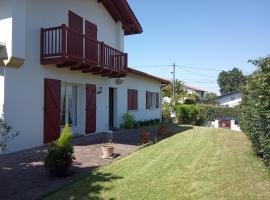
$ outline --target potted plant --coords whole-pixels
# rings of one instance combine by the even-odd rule
[[[68,175],[68,171],[71,165],[72,165],[73,159],[75,159],[73,155],[74,151],[71,141],[73,136],[71,131],[68,125],[65,125],[65,126],[61,134],[59,139],[56,141],[51,142],[48,147],[48,151],[44,160],[44,166],[46,170],[48,170],[51,175],[55,177],[60,177]]]
[[[158,131],[159,134],[162,135],[166,135],[167,133],[168,128],[167,124],[163,123],[162,123]]]
[[[142,129],[139,135],[140,142],[143,144],[148,143],[150,140],[150,131],[146,129]]]
[[[113,131],[109,131],[107,135],[106,142],[107,143],[102,146],[102,158],[109,159],[113,158],[113,156],[114,146],[112,145],[113,137]]]

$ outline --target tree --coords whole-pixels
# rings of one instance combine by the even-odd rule
[[[219,73],[218,79],[217,81],[220,88],[220,93],[223,94],[221,95],[226,94],[240,90],[240,86],[245,82],[245,77],[242,72],[242,71],[237,68],[233,68],[232,70],[227,71],[223,71]]]
[[[212,92],[205,92],[202,98],[202,99],[204,102],[212,99],[217,97],[217,94]]]
[[[169,84],[170,85],[165,86],[162,91],[163,97],[168,97],[173,98],[173,84]],[[175,81],[175,92],[176,96],[178,94],[180,94],[184,92],[183,86],[183,82],[177,79]],[[173,79],[172,82],[173,83]]]

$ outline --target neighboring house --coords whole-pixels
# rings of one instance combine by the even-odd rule
[[[183,86],[184,91],[185,91],[189,94],[194,94],[200,97],[201,99],[206,91],[201,89],[196,88],[185,84]]]
[[[135,115],[137,120],[161,118],[160,97],[160,89],[163,84],[170,84],[168,80],[159,78],[128,67],[128,57],[124,50],[124,36],[141,33],[142,29],[137,19],[126,0],[49,0],[45,1],[39,0],[2,0],[0,4],[0,36],[1,48],[5,48],[7,56],[3,59],[5,67],[0,67],[0,105],[4,104],[4,118],[12,127],[14,131],[20,131],[20,135],[8,144],[8,152],[35,147],[49,142],[58,138],[62,127],[68,122],[74,133],[83,135],[98,132],[108,131],[111,127],[119,127],[123,113],[128,111]]]
[[[213,102],[218,104],[219,105],[229,107],[233,107],[239,105],[241,101],[242,97],[241,93],[239,92],[241,91],[238,91],[234,92],[222,95],[217,97],[207,101],[209,102]]]

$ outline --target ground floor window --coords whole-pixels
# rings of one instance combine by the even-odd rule
[[[150,95],[150,109],[155,109],[156,107],[156,93],[151,92]]]
[[[64,83],[62,83],[61,88],[61,126],[63,126],[66,124],[68,124],[72,127],[77,126],[77,105],[78,91],[78,87],[70,84]]]

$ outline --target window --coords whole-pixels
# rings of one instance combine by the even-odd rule
[[[146,109],[154,109],[159,108],[159,103],[160,105],[159,98],[159,93],[156,93],[147,91],[146,94]]]
[[[152,109],[156,108],[156,94],[151,92],[150,95],[150,109]]]
[[[128,110],[138,110],[138,90],[128,89]]]
[[[69,124],[69,126],[77,126],[77,97],[78,95],[77,86],[74,86],[66,84],[62,84],[61,89],[61,125],[64,126],[65,124]]]

